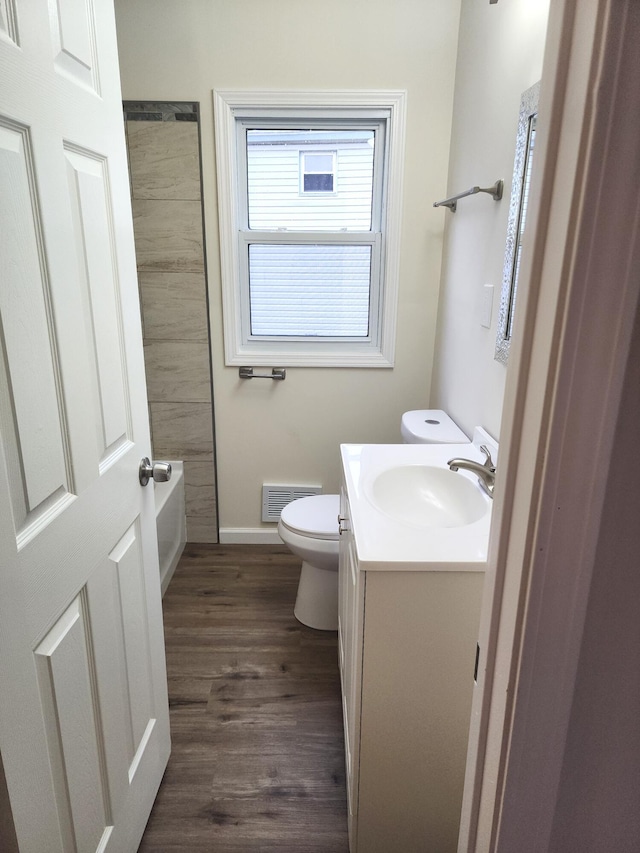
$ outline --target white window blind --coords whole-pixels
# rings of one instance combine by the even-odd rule
[[[309,245],[266,245],[254,244],[249,246],[249,273],[252,334],[301,337],[366,337],[369,332],[369,315],[371,246]]]

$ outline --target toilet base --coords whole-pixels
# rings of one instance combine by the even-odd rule
[[[334,569],[324,569],[313,566],[303,560],[294,613],[295,617],[304,625],[318,630],[337,631],[338,627],[338,572]]]

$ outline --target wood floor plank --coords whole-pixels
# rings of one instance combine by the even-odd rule
[[[140,853],[177,853],[183,851],[234,853],[348,853],[342,719],[336,633],[309,630],[292,616],[301,563],[283,546],[188,545],[163,601],[173,753],[139,849]]]

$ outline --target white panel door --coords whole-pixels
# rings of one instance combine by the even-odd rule
[[[138,463],[150,450],[139,310],[112,0],[0,0],[0,746],[21,853],[136,851],[167,761],[170,744],[153,492],[138,483]]]

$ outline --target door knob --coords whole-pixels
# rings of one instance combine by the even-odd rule
[[[141,461],[139,469],[139,481],[142,486],[146,486],[151,478],[157,482],[165,482],[171,479],[172,468],[170,463],[166,462],[156,462],[152,464],[148,457],[144,457]]]

